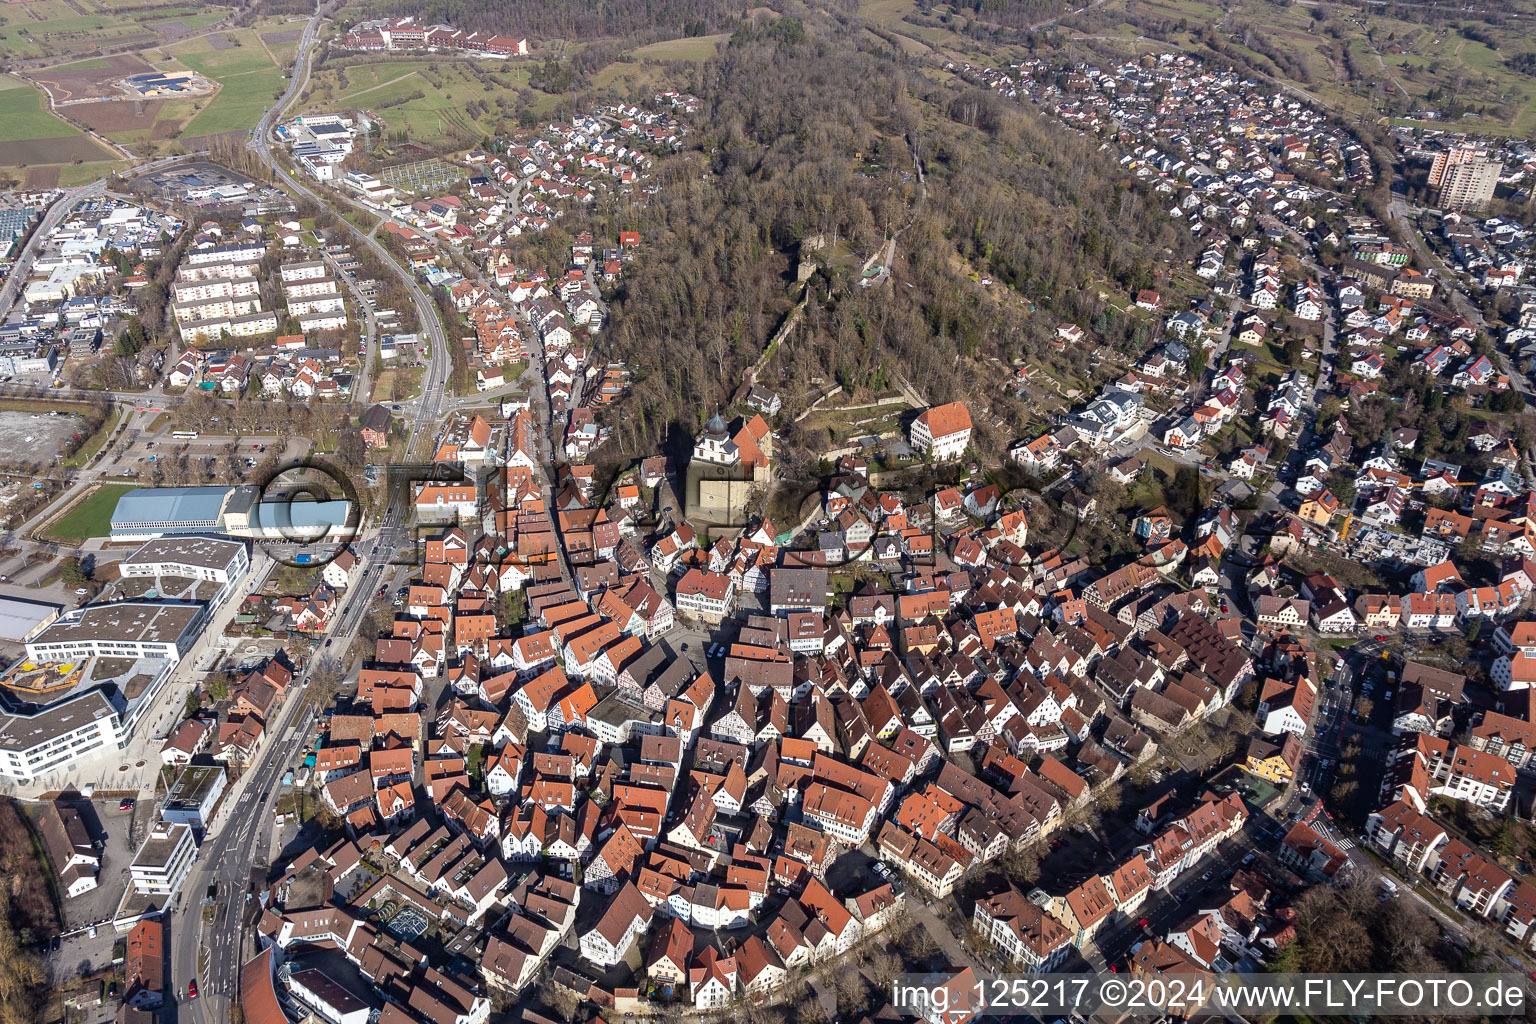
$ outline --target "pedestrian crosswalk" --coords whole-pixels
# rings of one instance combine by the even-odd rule
[[[1313,828],[1322,836],[1341,850],[1346,853],[1354,849],[1356,844],[1342,831],[1337,831],[1321,818],[1315,818],[1313,822]]]

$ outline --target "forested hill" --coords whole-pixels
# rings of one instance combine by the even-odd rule
[[[410,14],[427,23],[442,22],[464,29],[522,36],[538,40],[561,39],[587,42],[603,39],[642,40],[697,36],[731,30],[751,5],[744,0],[413,0],[408,4],[393,0],[366,5],[371,16]]]
[[[718,55],[681,84],[704,99],[695,148],[662,164],[658,199],[620,214],[647,239],[642,260],[613,305],[612,354],[638,366],[636,399],[616,426],[623,453],[644,452],[668,426],[691,431],[732,393],[799,297],[794,271],[803,243],[819,257],[802,323],[766,369],[768,382],[794,382],[785,392],[806,392],[813,377],[841,383],[850,390],[885,387],[900,373],[935,400],[997,391],[999,364],[987,357],[1041,356],[1060,321],[1092,322],[1102,309],[1101,291],[1117,298],[1151,283],[1152,251],[1167,246],[1184,253],[1193,245],[1105,152],[1012,102],[954,84],[927,59],[902,56],[863,29],[852,12],[833,8],[802,18],[759,19],[737,30]],[[892,280],[869,290],[856,285],[861,262],[902,226]],[[1147,340],[1110,325],[1107,341],[1128,349]],[[913,217],[918,196],[914,150],[926,173],[929,197]],[[993,410],[1022,427],[1027,408]],[[1014,290],[978,286],[981,275],[1012,285]]]
[[[689,37],[730,31],[748,10],[765,8],[786,9],[782,3],[762,0],[418,0],[376,0],[366,5],[369,16],[393,16],[409,14],[428,22],[445,22],[461,28],[518,35],[536,39],[562,39],[588,42],[600,39],[648,39]],[[960,0],[957,7],[974,12],[977,21],[1004,29],[1020,30],[1061,10],[1049,0]],[[938,16],[930,0],[918,4],[918,17]]]

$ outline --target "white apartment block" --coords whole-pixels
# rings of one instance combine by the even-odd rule
[[[1463,758],[1457,757],[1455,765],[1447,761],[1441,772],[1436,772],[1437,784],[1432,784],[1430,790],[1431,795],[1441,795],[1464,801],[1497,812],[1503,812],[1508,806],[1513,793],[1514,775],[1512,769],[1506,772],[1496,768],[1488,770],[1486,765],[1479,765],[1476,771],[1460,766]],[[1502,760],[1489,755],[1481,755],[1490,762],[1498,762]]]
[[[338,294],[340,290],[335,279],[325,276],[320,277],[307,277],[284,285],[284,295],[286,300],[290,302],[300,299],[322,295]]]
[[[298,320],[301,329],[304,333],[342,328],[347,325],[348,319],[344,310],[338,311],[307,313],[299,315]]]
[[[345,308],[343,298],[339,293],[326,294],[317,294],[304,298],[289,300],[287,309],[291,315],[298,317],[320,313],[344,313]]]
[[[217,319],[231,319],[261,312],[261,303],[259,295],[237,298],[225,296],[172,304],[172,309],[178,325],[184,329],[190,324]]]
[[[219,317],[178,324],[183,340],[215,341],[226,333],[236,337],[250,337],[276,332],[278,319],[273,311],[259,311],[239,316]]]
[[[233,263],[255,264],[265,256],[267,249],[265,243],[238,243],[188,250],[184,257],[184,264],[193,267],[212,264]]]
[[[280,276],[285,286],[294,282],[323,279],[329,276],[328,268],[324,261],[317,261],[283,264],[279,269]]]
[[[173,282],[170,293],[174,304],[181,305],[227,298],[242,298],[259,296],[260,284],[256,277],[224,277]]]
[[[254,270],[253,261],[243,260],[222,260],[217,262],[210,262],[198,264],[184,264],[177,269],[176,281],[186,282],[223,279],[251,278]]]

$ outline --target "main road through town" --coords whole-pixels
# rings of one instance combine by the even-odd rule
[[[360,579],[347,591],[330,634],[335,648],[322,646],[290,695],[255,759],[230,793],[192,872],[182,888],[171,935],[172,1000],[168,1010],[169,1024],[213,1024],[231,1019],[228,1010],[238,999],[239,969],[248,952],[247,941],[255,896],[247,900],[253,868],[266,868],[274,802],[285,771],[295,766],[313,734],[314,708],[299,711],[310,672],[325,659],[328,648],[344,653],[378,586],[396,546],[404,539],[410,508],[406,492],[392,493],[375,535],[354,545],[365,567]],[[429,361],[411,421],[407,451],[414,453],[420,432],[430,438],[437,426],[450,366],[446,334],[435,305],[418,280],[372,237],[346,222],[357,240],[397,273],[411,292],[423,333],[429,340]],[[320,7],[304,28],[288,88],[255,126],[247,145],[271,170],[284,189],[324,207],[325,201],[281,166],[272,148],[271,131],[285,109],[302,93],[309,79],[312,54],[328,7]],[[209,921],[201,902],[212,883],[217,883]],[[199,999],[187,998],[187,983],[195,978],[200,988]]]
[[[377,239],[343,219],[353,236],[399,276],[410,291],[422,329],[429,340],[429,359],[410,431],[407,452],[414,453],[419,430],[434,431],[442,404],[450,365],[446,334],[435,305],[416,276],[398,262]],[[305,26],[286,92],[263,114],[246,144],[272,171],[287,192],[293,195],[302,195],[322,207],[332,205],[288,172],[273,153],[271,135],[283,112],[304,90],[310,77],[311,61],[320,26],[333,4],[321,7]]]

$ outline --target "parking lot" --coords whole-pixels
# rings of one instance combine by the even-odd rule
[[[877,858],[877,850],[869,843],[863,847],[849,850],[838,857],[827,870],[825,882],[829,891],[840,898],[853,894],[860,894],[887,883],[893,884],[899,892],[906,888],[897,871]]]
[[[64,933],[57,950],[50,951],[45,961],[49,979],[53,984],[108,968],[112,965],[114,944],[117,937],[110,922],[128,883],[128,870],[136,844],[132,840],[137,816],[145,818],[140,828],[149,822],[154,808],[120,810],[118,799],[89,801],[96,814],[93,830],[101,846],[102,867],[96,889],[63,902]],[[93,938],[89,931],[94,925],[97,933]]]
[[[76,588],[64,584],[61,578],[54,578],[43,585],[44,581],[58,572],[56,562],[52,560],[29,562],[25,555],[0,560],[0,595],[21,600],[56,604],[65,609],[73,607],[83,595],[75,595]],[[13,649],[18,654],[21,649],[19,645]]]
[[[249,189],[249,199],[258,200],[287,199],[279,191],[269,186],[265,186],[226,168],[200,161],[183,163],[138,177],[131,184],[132,191],[145,193],[165,201],[189,202],[201,208],[226,205],[222,199],[204,198],[212,189],[223,188],[238,189],[242,187]]]
[[[175,438],[168,427],[153,434],[130,432],[111,451],[112,462],[103,467],[110,473],[129,478],[145,478],[155,471],[157,464],[166,465],[173,463],[204,471],[211,477],[237,484],[265,459],[275,454],[281,462],[299,459],[308,451],[309,443],[307,438],[290,438],[285,440],[267,435],[203,435],[197,438]],[[234,476],[230,476],[231,456],[234,460]]]
[[[0,433],[16,444],[18,451],[37,452],[58,452],[71,438],[78,438],[81,430],[81,419],[79,415],[58,411],[52,415],[15,410],[0,410]]]

